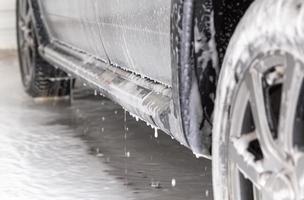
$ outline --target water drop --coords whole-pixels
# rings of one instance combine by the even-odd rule
[[[176,179],[173,178],[171,181],[172,188],[173,187],[177,186],[176,185]]]
[[[209,195],[209,190],[206,190],[205,192],[205,196],[208,197]]]
[[[154,137],[157,138],[158,138],[158,129],[156,128],[154,128],[155,132],[154,133]]]
[[[130,158],[128,157],[130,157],[130,152],[126,152],[126,157]]]
[[[127,113],[125,109],[124,111],[124,122],[128,121],[127,120]]]
[[[94,91],[94,92],[95,97],[96,96],[98,95],[97,90]]]
[[[194,154],[197,159],[202,157],[203,156],[197,153],[194,153]]]

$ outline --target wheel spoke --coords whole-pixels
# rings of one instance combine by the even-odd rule
[[[20,48],[22,49],[26,48],[26,41],[24,39],[20,41]]]
[[[25,16],[25,23],[28,27],[31,21],[31,12],[28,10]]]
[[[23,35],[26,29],[26,24],[23,18],[20,17],[19,20],[18,24],[19,28],[19,30]]]
[[[253,185],[261,190],[267,199],[280,200],[287,199],[284,197],[293,195],[293,190],[290,186],[288,181],[285,176],[279,173],[274,173],[265,169],[265,161],[263,160],[256,161],[253,155],[248,151],[248,144],[256,139],[256,135],[254,132],[249,134],[244,135],[239,138],[233,138],[229,145],[229,158],[233,160],[237,167],[247,179],[249,179],[253,184]],[[281,196],[275,193],[275,191],[280,189],[285,190],[285,196]]]
[[[21,59],[22,65],[21,66],[24,74],[25,74],[26,77],[28,73],[27,60],[28,59],[24,56],[22,56],[22,61]]]
[[[21,2],[20,9],[20,13],[23,18],[25,18],[27,13],[28,13],[28,9],[29,5],[28,7],[28,1],[26,0],[22,0]]]
[[[28,1],[27,0],[23,0],[19,6],[19,16],[18,14],[19,20],[19,26],[25,26],[27,27],[31,21],[31,15],[30,8],[28,4]]]
[[[262,78],[263,74],[261,71],[262,67],[260,64],[256,64],[251,70],[248,74],[245,79],[248,90],[250,94],[250,104],[252,109],[252,113],[255,125],[257,137],[258,137],[264,156],[269,158],[276,162],[272,164],[284,163],[284,155],[280,149],[276,144],[273,138],[271,130],[269,126],[268,121],[264,96]],[[278,165],[274,165],[278,167]]]
[[[29,68],[28,64],[29,66],[28,50],[26,50],[25,52],[24,50],[23,61],[24,61],[23,66],[24,72],[27,76],[29,72],[29,71],[28,67]]]
[[[19,9],[18,12],[19,21],[20,20],[24,21],[25,14],[26,12],[25,7],[26,1],[24,0],[20,1],[18,3],[19,8],[18,6]]]
[[[296,155],[296,174],[298,185],[298,190],[300,195],[300,199],[304,199],[304,153],[302,152],[297,152]]]
[[[240,137],[241,138],[233,138],[230,143],[229,146],[229,155],[231,159],[237,166],[242,173],[256,185],[259,185],[258,180],[260,172],[261,173],[264,171],[262,167],[261,162],[256,162],[254,157],[255,156],[248,152],[248,147],[250,142],[256,139],[256,135],[255,133],[251,133]]]
[[[22,50],[22,67],[26,76],[29,76],[30,75],[31,65],[32,67],[32,62],[30,56],[30,52],[28,51],[30,51],[27,45],[25,45],[25,46]]]
[[[302,83],[303,77],[303,71],[302,67],[300,63],[296,63],[291,57],[287,57],[286,70],[283,85],[282,98],[280,112],[279,127],[278,132],[279,132],[278,136],[279,142],[283,147],[285,151],[289,153],[293,153],[294,122],[295,120],[298,101]]]
[[[35,47],[34,40],[31,35],[27,35],[25,41],[26,39],[26,41],[28,48],[32,49],[32,51]]]
[[[229,149],[229,170],[232,177],[233,184],[240,185],[232,190],[236,195],[240,193],[242,195],[237,199],[247,199],[248,195],[257,200],[261,197],[268,200],[304,199],[304,151],[303,125],[303,116],[302,111],[304,104],[300,104],[303,97],[303,93],[304,65],[287,53],[285,54],[281,51],[276,51],[260,57],[251,65],[238,89],[237,95],[231,108],[231,119]],[[232,172],[238,170],[242,175],[241,180]],[[252,194],[242,196],[245,191],[253,191]],[[251,188],[254,184],[253,190],[246,190],[247,187]]]

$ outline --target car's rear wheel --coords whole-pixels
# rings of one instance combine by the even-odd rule
[[[70,94],[70,81],[66,73],[60,70],[55,68],[41,58],[38,51],[38,47],[35,29],[35,25],[33,19],[33,13],[30,4],[29,0],[17,0],[16,7],[17,27],[17,40],[19,60],[22,82],[26,92],[30,95],[34,97],[62,96],[66,96]]]
[[[303,8],[301,1],[257,0],[251,7],[239,26],[229,46],[220,77],[219,88],[217,95],[213,137],[213,168],[214,192],[216,200],[298,200],[304,198],[304,101],[304,44]]]

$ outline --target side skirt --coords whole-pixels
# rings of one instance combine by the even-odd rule
[[[101,93],[119,104],[133,116],[147,122],[147,124],[153,128],[162,130],[177,140],[183,145],[189,148],[189,147],[184,137],[182,129],[178,119],[174,114],[174,105],[172,99],[172,89],[163,85],[150,80],[148,80],[137,75],[119,68],[112,66],[105,61],[99,59],[61,43],[56,41],[44,46],[39,47],[40,53],[45,60],[58,67],[64,70],[68,73],[87,82],[89,86],[101,92]]]

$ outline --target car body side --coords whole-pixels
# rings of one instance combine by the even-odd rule
[[[32,8],[33,8],[40,53],[46,60],[70,73],[75,77],[88,81],[90,85],[121,105],[133,115],[145,121],[154,128],[161,129],[200,156],[210,157],[212,140],[212,121],[216,88],[222,62],[227,46],[236,26],[253,0],[242,1],[208,0],[98,0],[31,0]]]

